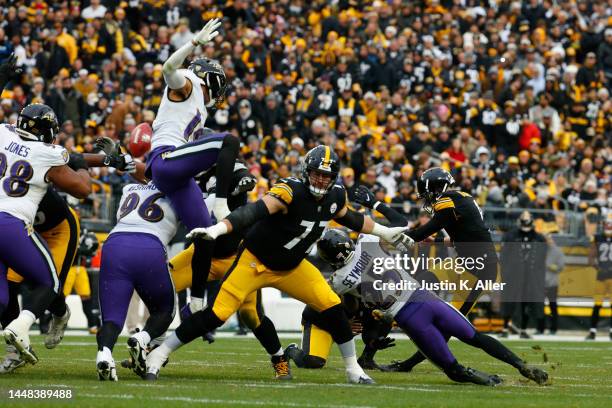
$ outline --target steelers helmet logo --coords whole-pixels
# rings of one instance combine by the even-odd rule
[[[332,203],[330,207],[330,213],[333,214],[335,213],[337,209],[337,205],[336,203]]]

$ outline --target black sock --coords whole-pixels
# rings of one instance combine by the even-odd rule
[[[8,324],[19,316],[20,310],[18,301],[19,287],[17,283],[12,282],[8,282],[9,301],[3,311],[0,311],[0,323],[2,327],[6,328]]]
[[[369,346],[370,345],[366,345],[364,348],[360,357],[360,359],[363,359],[369,361],[373,360],[375,355],[377,351],[377,349]]]
[[[192,277],[191,296],[202,299],[204,298],[206,284],[211,266],[214,247],[214,242],[199,238],[194,240],[194,252],[191,263],[192,271]]]
[[[204,310],[199,311],[195,313],[181,323],[175,332],[180,341],[185,344],[190,342],[196,338],[216,329],[225,323],[216,316],[210,307],[209,307]]]
[[[279,339],[274,325],[272,321],[266,316],[264,316],[259,326],[254,329],[253,333],[260,343],[264,348],[269,355],[273,355],[279,351],[281,347],[281,343]]]
[[[31,287],[29,293],[24,299],[23,306],[23,310],[27,310],[34,314],[35,317],[37,318],[41,317],[50,304],[57,295],[52,288],[48,287],[39,286],[37,287]]]
[[[521,359],[499,341],[493,337],[477,332],[473,338],[465,342],[468,344],[481,349],[491,356],[512,366],[518,369],[524,366],[525,362]]]
[[[54,300],[50,304],[48,309],[51,313],[53,315],[58,317],[62,317],[66,314],[67,308],[63,294],[58,294]]]
[[[174,317],[174,311],[170,311],[166,312],[157,312],[155,313],[151,312],[150,315],[145,324],[143,331],[146,331],[150,336],[152,340],[159,337],[165,333],[172,322]]]
[[[223,198],[227,198],[229,193],[229,189],[234,169],[235,161],[238,156],[240,147],[240,143],[238,139],[232,135],[228,134],[224,139],[218,157],[216,165],[216,197]]]
[[[110,322],[105,322],[102,326],[98,332],[96,338],[98,346],[98,350],[101,351],[105,347],[109,348],[112,351],[115,344],[121,332],[121,328],[114,323]]]
[[[598,325],[601,306],[602,305],[594,305],[592,311],[591,319],[590,328],[594,328],[596,329]]]
[[[83,311],[87,318],[88,326],[89,328],[94,327],[99,327],[100,323],[97,315],[93,313],[93,302],[91,298],[82,299],[81,298],[82,304]]]

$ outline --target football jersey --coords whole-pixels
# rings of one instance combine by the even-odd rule
[[[608,237],[604,234],[596,234],[594,237],[594,242],[596,246],[596,250],[597,268],[598,272],[597,275],[597,279],[600,280],[612,279],[612,237]]]
[[[346,192],[343,186],[334,185],[324,197],[318,200],[311,194],[307,186],[300,180],[296,178],[287,178],[279,180],[267,193],[283,202],[287,207],[287,213],[278,212],[263,219],[254,224],[246,234],[244,244],[264,265],[273,270],[283,271],[293,269],[304,259],[311,248],[320,238],[330,220],[347,205]]]
[[[204,97],[201,86],[202,82],[193,72],[187,69],[181,69],[177,71],[192,82],[192,89],[190,94],[187,99],[181,102],[173,102],[168,97],[169,88],[166,87],[155,119],[152,125],[153,132],[151,150],[161,146],[173,146],[177,147],[194,140],[198,139],[203,133],[205,124],[207,117],[207,110],[204,103]]]
[[[0,128],[0,211],[10,214],[31,224],[34,222],[38,207],[47,190],[49,183],[46,178],[48,171],[53,167],[65,165],[69,160],[69,154],[63,147],[35,141],[26,141],[18,136],[13,126],[4,124]]]
[[[340,295],[349,294],[360,297],[368,307],[375,308],[383,312],[385,319],[391,321],[398,312],[409,300],[412,294],[421,287],[419,283],[409,272],[392,268],[376,274],[374,270],[375,259],[386,259],[393,255],[381,247],[379,238],[369,234],[362,234],[358,239],[354,255],[347,264],[333,273],[330,277],[330,284],[336,293]],[[401,290],[380,285],[391,282],[397,283],[401,282],[403,286]],[[366,278],[362,280],[365,272]]]
[[[37,232],[45,232],[55,227],[72,215],[69,207],[65,199],[50,185],[40,203],[35,218],[34,227]]]
[[[151,182],[145,185],[141,184],[129,184],[124,186],[122,196],[117,213],[117,223],[110,234],[117,232],[146,233],[156,236],[166,247],[177,231],[177,217],[169,201],[164,194],[160,192],[154,184]]]

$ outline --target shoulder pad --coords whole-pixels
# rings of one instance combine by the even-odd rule
[[[444,195],[438,199],[433,205],[433,208],[435,212],[437,212],[446,209],[451,208],[451,209],[455,207],[455,205],[453,201],[449,196],[445,195]]]

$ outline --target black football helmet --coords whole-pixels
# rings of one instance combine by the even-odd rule
[[[348,263],[354,255],[355,249],[355,245],[351,239],[346,234],[339,230],[335,229],[329,229],[317,243],[317,249],[318,255],[335,269],[339,269]]]
[[[94,233],[84,229],[81,234],[79,242],[78,255],[86,257],[92,257],[96,252],[99,247],[99,241],[97,237]]]
[[[222,67],[217,61],[206,58],[197,58],[191,62],[188,69],[195,73],[203,82],[208,91],[209,101],[206,107],[212,107],[222,102],[225,94],[227,83],[226,76]]]
[[[320,198],[324,196],[331,189],[337,178],[340,168],[339,158],[331,147],[323,145],[319,145],[308,152],[305,157],[302,173],[303,180],[308,187],[310,191],[315,197]],[[331,176],[328,184],[323,186],[314,185],[313,180],[311,180],[313,173],[317,173]]]
[[[39,141],[51,144],[59,132],[59,125],[57,117],[55,113],[49,106],[42,104],[30,104],[23,108],[18,117],[17,122],[16,131],[21,138],[33,141]]]
[[[451,174],[447,171],[439,167],[435,167],[425,171],[417,181],[417,194],[418,198],[424,200],[424,209],[431,213],[433,205],[440,195],[447,191],[449,187],[453,185],[455,181]]]

